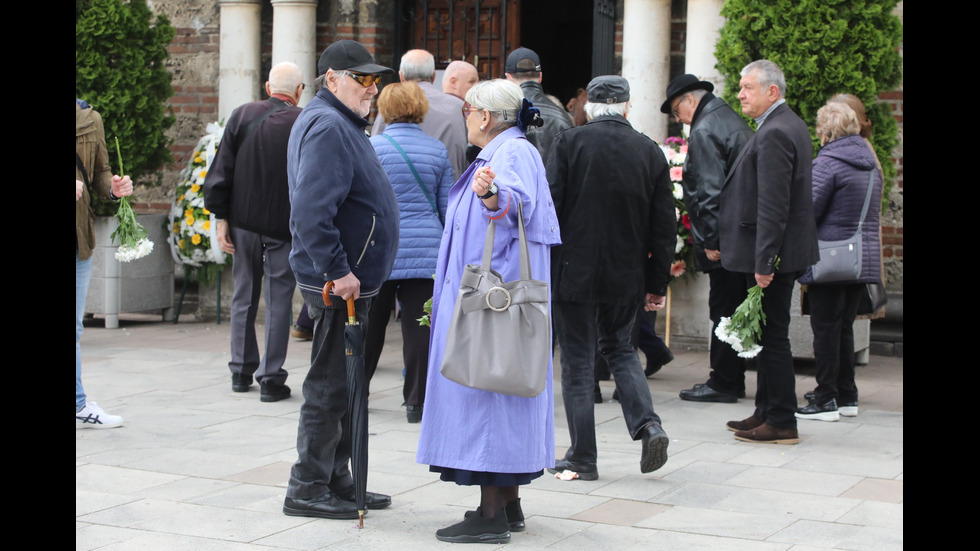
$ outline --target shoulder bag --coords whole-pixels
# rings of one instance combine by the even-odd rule
[[[819,256],[819,261],[811,267],[812,283],[831,283],[856,282],[860,277],[862,269],[862,228],[869,206],[873,190],[873,181],[876,170],[872,169],[869,174],[869,181],[868,188],[857,229],[850,238],[838,241],[826,241],[818,240]]]
[[[495,233],[495,222],[489,222],[481,265],[469,265],[464,269],[459,292],[453,313],[441,370],[443,376],[464,386],[502,394],[531,398],[539,395],[545,389],[551,350],[551,332],[548,307],[549,287],[548,282],[531,279],[529,255],[522,208],[519,203],[520,280],[504,283],[500,274],[490,267]]]

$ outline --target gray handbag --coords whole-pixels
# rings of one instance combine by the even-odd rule
[[[820,257],[818,262],[811,267],[812,283],[832,283],[855,282],[860,278],[862,267],[862,229],[872,196],[875,171],[873,168],[870,172],[868,189],[857,228],[854,234],[848,239],[837,241],[826,241],[818,240],[818,245]]]
[[[549,286],[547,282],[531,279],[529,256],[522,209],[519,203],[520,280],[503,283],[501,275],[490,267],[495,233],[495,222],[489,222],[481,265],[467,265],[463,273],[450,327],[441,372],[448,379],[468,387],[503,394],[531,398],[539,395],[545,389],[551,350],[549,308]]]

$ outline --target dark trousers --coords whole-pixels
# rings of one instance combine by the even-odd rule
[[[346,304],[337,299],[337,305],[326,308],[308,305],[309,314],[314,321],[310,369],[303,384],[304,402],[300,410],[297,439],[297,460],[292,467],[286,495],[294,499],[311,499],[325,495],[330,492],[350,487],[353,483],[349,466],[351,455],[351,445],[348,427],[348,408],[344,330],[347,319]],[[355,302],[357,320],[365,331],[368,323],[367,315],[371,299],[360,299]]]
[[[642,304],[637,308],[636,318],[631,333],[631,343],[646,355],[647,367],[653,364],[662,364],[667,361],[670,351],[663,339],[656,334],[655,330],[657,311],[646,312]],[[595,364],[595,380],[609,380],[612,376],[597,346]]]
[[[661,420],[654,411],[651,394],[637,352],[632,346],[630,335],[636,317],[637,303],[617,304],[581,303],[553,300],[553,314],[556,333],[561,350],[561,378],[563,398],[571,444],[564,458],[578,465],[595,465],[597,460],[593,393],[595,352],[597,345],[613,376],[627,427],[633,441],[640,439],[642,429],[652,423],[660,424]]]
[[[430,331],[428,327],[420,326],[418,320],[423,314],[424,303],[433,296],[433,281],[430,277],[417,279],[390,280],[384,283],[372,303],[369,314],[369,329],[365,336],[365,362],[366,376],[369,383],[375,372],[384,346],[386,330],[396,299],[401,303],[401,325],[403,340],[403,360],[405,368],[405,382],[403,388],[403,395],[406,405],[415,406],[424,404],[429,347]]]
[[[789,338],[790,312],[792,294],[795,282],[800,274],[777,272],[769,286],[765,288],[762,300],[762,308],[768,318],[762,328],[761,344],[763,348],[756,358],[757,376],[756,410],[754,416],[774,427],[782,429],[795,429],[797,425],[795,415],[797,404],[792,354]],[[748,284],[755,286],[754,274],[742,274]]]
[[[709,316],[712,323],[709,358],[711,370],[707,386],[718,392],[731,395],[737,395],[745,390],[745,375],[746,363],[731,346],[719,340],[714,333],[722,317],[730,317],[747,296],[746,280],[744,274],[719,267],[708,272],[710,286],[708,303],[709,307]]]
[[[853,324],[855,320],[860,296],[865,284],[853,284],[837,285],[809,285],[807,291],[809,297],[811,326],[813,333],[813,344],[817,375],[816,402],[821,405],[832,399],[837,399],[842,403],[858,402],[858,392],[855,382],[855,362]]]
[[[284,383],[288,375],[283,367],[286,357],[289,336],[295,280],[288,258],[291,248],[290,242],[280,240],[231,226],[230,235],[235,248],[232,270],[234,281],[234,291],[231,308],[231,360],[228,365],[231,372],[252,375],[260,382]],[[260,294],[264,294],[266,306],[264,355],[260,358],[255,327]]]

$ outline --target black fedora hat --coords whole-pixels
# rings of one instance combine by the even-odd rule
[[[698,89],[702,89],[711,92],[715,88],[711,82],[698,80],[697,77],[691,74],[682,74],[669,82],[666,92],[667,97],[661,107],[661,112],[665,114],[670,114],[670,104],[673,99],[686,92]]]

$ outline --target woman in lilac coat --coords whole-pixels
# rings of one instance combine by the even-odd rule
[[[425,406],[416,461],[426,464],[445,481],[481,487],[480,508],[467,513],[463,521],[436,532],[441,541],[507,543],[511,532],[525,529],[518,488],[542,474],[544,468],[554,467],[554,412],[552,364],[549,360],[546,390],[534,398],[510,396],[465,387],[445,378],[440,372],[454,306],[465,265],[481,263],[489,220],[497,222],[491,266],[507,281],[519,279],[518,201],[523,209],[533,279],[550,281],[550,247],[560,243],[559,228],[541,156],[525,137],[524,129],[540,120],[534,117],[536,109],[524,104],[520,87],[503,79],[478,83],[469,91],[463,109],[466,116],[469,142],[484,149],[451,189],[436,274],[433,301],[431,342]],[[507,347],[508,342],[485,342],[486,347]]]
[[[861,229],[862,247],[862,270],[857,280],[831,283],[814,283],[810,269],[798,280],[808,288],[814,354],[817,371],[817,387],[809,404],[796,412],[796,418],[837,422],[841,415],[856,416],[858,408],[858,392],[855,382],[855,362],[853,328],[861,292],[869,282],[881,284],[879,222],[882,188],[882,175],[874,153],[859,133],[861,128],[855,111],[845,103],[831,102],[817,112],[816,131],[822,142],[822,147],[813,163],[812,176],[812,191],[818,239],[825,241],[847,240],[858,230],[862,210],[867,199],[869,204]]]

